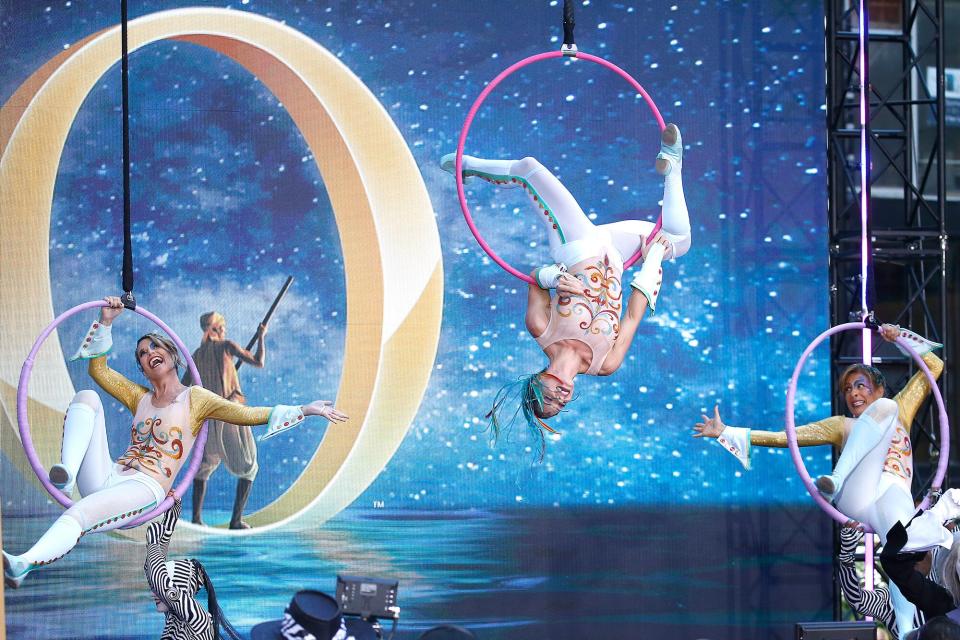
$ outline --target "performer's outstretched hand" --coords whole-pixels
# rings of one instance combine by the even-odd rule
[[[310,416],[313,415],[322,417],[332,422],[345,422],[349,417],[334,407],[332,401],[319,400],[303,406],[304,415]]]
[[[702,415],[703,423],[697,423],[694,428],[697,433],[692,436],[696,438],[707,437],[716,438],[722,433],[726,426],[722,422],[719,412],[718,405],[715,405],[714,417],[709,419],[706,415]]]
[[[109,306],[100,308],[100,322],[105,325],[111,325],[113,320],[123,311],[124,307],[120,297],[114,296],[107,296],[103,299],[108,303]]]

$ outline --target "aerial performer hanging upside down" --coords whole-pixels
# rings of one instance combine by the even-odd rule
[[[522,187],[542,212],[541,220],[546,225],[551,256],[556,263],[537,269],[531,275],[536,284],[529,285],[526,318],[527,331],[535,338],[550,362],[545,368],[500,388],[489,416],[495,436],[519,414],[542,440],[545,431],[554,432],[544,421],[556,415],[573,399],[576,375],[607,376],[619,370],[647,307],[654,311],[662,284],[662,259],[684,256],[691,244],[691,229],[682,186],[682,140],[678,126],[669,123],[662,133],[656,169],[664,178],[662,228],[649,245],[646,241],[656,225],[649,221],[629,220],[594,226],[567,188],[536,159],[489,160],[463,155],[464,177],[478,177],[503,188]],[[643,264],[629,283],[640,295],[631,295],[624,316],[622,282],[623,262],[643,247]],[[452,173],[455,169],[454,153],[443,157],[441,166]],[[520,404],[514,411],[504,405],[517,392]]]
[[[932,508],[917,517],[911,490],[913,471],[912,447],[908,430],[919,408],[930,392],[929,381],[923,372],[916,373],[893,399],[885,398],[885,379],[878,369],[862,364],[854,364],[845,369],[838,381],[851,417],[834,416],[796,428],[798,446],[832,445],[843,449],[832,473],[816,479],[817,488],[852,520],[869,526],[885,543],[888,532],[897,524],[907,525],[910,538],[903,551],[922,551],[939,545],[949,550],[953,542],[953,534],[942,526],[943,522],[960,516],[960,491],[949,489]],[[787,448],[786,434],[724,425],[716,407],[713,419],[703,415],[703,422],[696,424],[694,437],[714,437],[749,469],[751,445]],[[940,346],[894,325],[881,325],[880,335],[892,343],[898,336],[911,338],[923,360],[936,379],[942,373],[944,363],[931,350]],[[913,612],[897,589],[890,589],[902,634],[912,629]]]
[[[118,297],[107,297],[108,306],[101,309],[99,321],[95,321],[75,357],[89,359],[89,372],[98,385],[133,413],[130,446],[115,462],[109,453],[103,410],[98,393],[86,389],[77,393],[68,408],[64,422],[61,461],[50,469],[50,481],[69,495],[76,485],[82,497],[66,510],[28,551],[18,556],[3,552],[5,584],[16,589],[31,570],[54,562],[69,552],[86,533],[110,531],[163,501],[190,452],[204,421],[208,418],[241,425],[268,425],[264,439],[300,424],[306,416],[320,416],[334,423],[348,419],[328,401],[317,401],[301,406],[249,407],[226,400],[200,386],[184,387],[177,373],[181,355],[167,337],[150,332],[136,342],[136,360],[151,388],[136,384],[107,366],[106,355],[112,347],[111,324],[124,308]]]

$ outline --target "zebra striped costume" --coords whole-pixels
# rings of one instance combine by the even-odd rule
[[[855,566],[857,546],[863,541],[864,532],[844,527],[840,531],[840,551],[837,557],[837,578],[844,596],[852,610],[861,616],[871,616],[883,623],[895,638],[899,636],[898,629],[887,586],[880,586],[871,591],[865,590]],[[923,615],[917,610],[914,626],[919,628],[924,622]]]
[[[158,609],[165,614],[165,623],[161,640],[214,640],[219,637],[213,616],[193,598],[204,584],[202,569],[198,562],[189,559],[167,562],[166,557],[168,544],[181,513],[181,502],[178,498],[161,520],[152,522],[147,529],[147,551],[144,570]]]

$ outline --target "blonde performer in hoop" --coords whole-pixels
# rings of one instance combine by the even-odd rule
[[[334,423],[348,419],[328,401],[317,401],[301,406],[247,407],[222,398],[198,386],[185,387],[178,378],[179,352],[167,337],[151,333],[140,338],[136,345],[135,358],[150,387],[134,383],[107,366],[105,355],[112,349],[111,324],[124,308],[118,297],[107,297],[108,306],[101,309],[99,321],[94,322],[74,357],[89,359],[88,371],[101,388],[123,404],[133,415],[130,445],[114,462],[107,443],[103,408],[97,393],[87,390],[77,393],[67,411],[64,422],[61,461],[50,469],[50,481],[69,495],[76,485],[82,497],[60,516],[30,549],[18,556],[3,552],[5,584],[16,589],[30,572],[66,556],[85,534],[112,530],[163,501],[190,452],[204,420],[210,418],[244,425],[268,425],[262,440],[298,425],[307,416],[320,416]]]

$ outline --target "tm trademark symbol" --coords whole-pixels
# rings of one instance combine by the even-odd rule
[[[385,506],[384,501],[380,500],[374,500],[373,503],[373,508],[376,509],[383,509]]]

